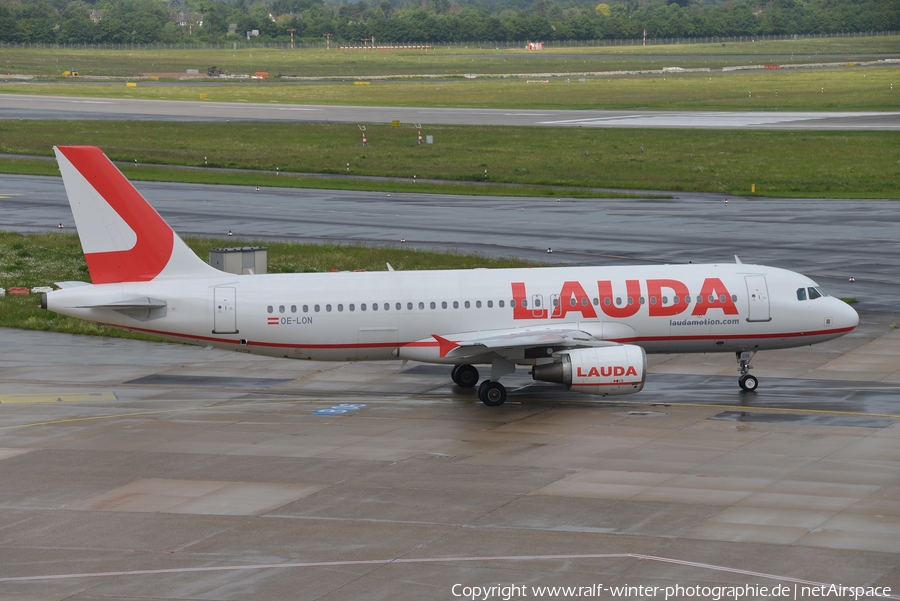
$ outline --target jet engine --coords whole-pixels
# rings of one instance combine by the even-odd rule
[[[582,393],[600,395],[621,395],[639,392],[644,386],[647,364],[645,351],[640,346],[624,344],[615,346],[581,349],[561,352],[553,363],[538,364],[533,367],[532,374],[534,380],[565,384],[569,389]]]

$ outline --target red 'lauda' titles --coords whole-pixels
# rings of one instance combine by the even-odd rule
[[[612,283],[607,280],[598,281],[600,306],[603,313],[611,317],[618,318],[625,318],[630,317],[636,314],[640,308],[640,304],[636,301],[641,296],[640,280],[626,280],[626,297],[633,299],[630,305],[627,301],[621,306],[616,306],[612,290]]]
[[[536,308],[529,309],[526,304],[527,295],[526,291],[525,284],[520,282],[514,282],[511,284],[514,303],[513,310],[513,320],[536,319],[547,319],[547,309],[536,310]]]
[[[576,369],[577,377],[583,378],[588,377],[609,377],[613,376],[617,377],[624,376],[637,376],[637,372],[633,366],[624,367],[622,366],[604,366],[596,367],[592,366],[587,373],[584,373],[583,368],[580,366]]]
[[[559,306],[554,308],[552,318],[564,318],[568,312],[577,312],[581,313],[584,319],[596,319],[597,315],[588,296],[579,282],[575,281],[566,281],[559,295]]]
[[[711,309],[721,309],[725,315],[736,315],[739,313],[732,299],[730,293],[719,278],[706,278],[700,291],[698,301],[692,313],[693,316],[703,316]]]
[[[673,316],[685,311],[688,307],[689,299],[689,292],[687,286],[683,283],[677,280],[669,279],[647,279],[648,297],[657,299],[657,305],[651,301],[649,308],[649,316]],[[669,295],[662,293],[667,290],[671,291],[673,299],[678,299],[678,301],[666,306],[662,305],[662,298]]]
[[[652,300],[648,305],[648,314],[652,317],[669,317],[685,312],[692,301],[688,288],[683,282],[672,279],[650,279],[645,281],[648,297]],[[622,305],[617,305],[613,292],[612,281],[600,279],[598,286],[600,308],[606,316],[618,319],[628,318],[638,314],[642,305],[641,280],[625,280],[626,293]],[[580,283],[576,281],[565,281],[559,294],[557,306],[553,307],[549,317],[556,319],[565,319],[568,313],[580,313],[583,319],[596,319],[598,315],[591,300]],[[725,315],[739,315],[731,294],[719,278],[705,278],[692,315],[704,317],[710,309],[721,309]],[[511,286],[514,300],[513,319],[518,320],[547,319],[548,315],[547,309],[527,308],[527,294],[524,282],[512,282]],[[669,296],[670,291],[673,300],[672,304],[663,304],[662,298]]]

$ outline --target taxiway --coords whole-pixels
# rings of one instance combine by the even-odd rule
[[[542,110],[476,109],[400,107],[304,105],[248,103],[196,102],[181,101],[0,94],[0,119],[67,119],[197,121],[281,121],[289,122],[324,121],[355,123],[390,123],[395,120],[410,123],[465,125],[548,126],[623,128],[762,129],[817,130],[900,130],[900,112],[823,112],[777,111],[764,112],[730,111],[566,110]]]

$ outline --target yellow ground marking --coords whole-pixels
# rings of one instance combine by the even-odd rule
[[[32,404],[43,403],[76,402],[113,401],[118,400],[114,392],[108,391],[103,392],[88,393],[30,394],[0,394],[0,405],[11,404]]]

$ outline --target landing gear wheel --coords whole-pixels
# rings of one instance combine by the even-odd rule
[[[744,390],[750,392],[755,391],[758,386],[759,382],[757,378],[751,374],[747,374],[740,377],[738,382],[740,387]]]
[[[459,386],[465,388],[472,388],[478,383],[479,373],[475,367],[471,365],[461,365],[454,368],[452,375],[454,382]]]
[[[489,380],[485,380],[478,388],[478,395],[480,400],[487,406],[497,406],[501,405],[506,401],[507,395],[505,387],[500,382],[493,382]]]

